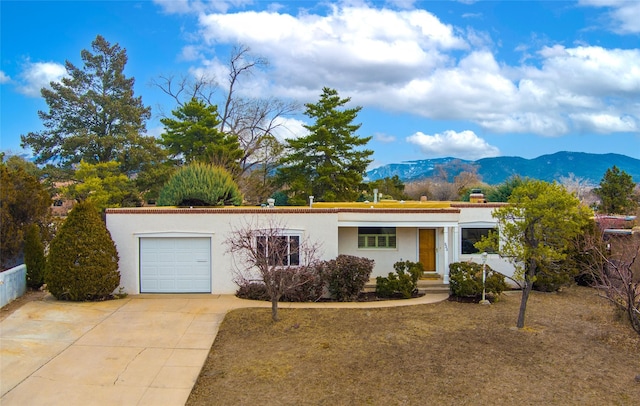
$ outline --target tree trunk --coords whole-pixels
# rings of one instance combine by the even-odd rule
[[[527,303],[530,293],[532,289],[533,283],[528,276],[525,279],[525,286],[523,291],[522,296],[519,312],[517,323],[517,328],[523,328],[525,324],[525,316]]]
[[[278,310],[278,301],[279,301],[277,297],[272,297],[271,301],[272,305],[272,320],[275,322],[279,321]]]

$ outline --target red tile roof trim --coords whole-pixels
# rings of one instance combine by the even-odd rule
[[[200,208],[150,208],[146,207],[138,208],[112,208],[106,209],[106,214],[224,214],[249,214],[275,212],[282,214],[296,214],[313,213],[317,214],[330,213],[392,213],[397,214],[410,213],[426,213],[439,214],[458,213],[461,211],[457,208],[402,209],[356,208],[320,208],[316,209],[312,208],[288,208],[283,206],[275,208]]]

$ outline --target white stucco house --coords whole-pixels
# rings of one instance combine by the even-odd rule
[[[194,293],[233,294],[237,289],[233,259],[224,242],[237,230],[248,225],[258,230],[276,222],[282,229],[282,236],[293,247],[302,239],[320,245],[319,259],[333,259],[342,254],[370,258],[376,262],[372,277],[384,276],[393,271],[393,263],[402,260],[421,261],[427,271],[439,274],[444,283],[448,283],[448,271],[450,262],[473,261],[481,263],[481,257],[472,244],[497,226],[491,212],[502,204],[483,203],[411,202],[383,201],[374,203],[315,203],[310,207],[263,207],[189,208],[155,207],[107,209],[106,214],[107,225],[119,253],[121,284],[126,293]],[[509,276],[513,275],[513,266],[496,254],[488,254],[487,262],[492,268]],[[300,259],[292,256],[292,266]]]

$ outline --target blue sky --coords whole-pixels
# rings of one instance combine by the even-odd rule
[[[43,128],[36,112],[47,109],[38,89],[63,76],[65,59],[81,67],[80,53],[98,34],[126,49],[129,60],[124,73],[136,79],[135,90],[154,114],[146,126],[149,133],[157,136],[163,131],[159,119],[176,107],[175,102],[150,83],[161,75],[190,75],[207,73],[223,83],[231,45],[243,44],[270,62],[269,68],[245,79],[239,91],[250,97],[274,97],[306,103],[317,101],[323,87],[336,88],[342,97],[351,97],[353,106],[361,106],[359,135],[374,137],[368,146],[374,153],[372,167],[401,161],[452,156],[471,160],[493,156],[519,156],[530,158],[563,150],[598,153],[622,153],[640,159],[640,2],[612,0],[555,1],[416,1],[408,0],[331,2],[242,0],[216,1],[166,0],[115,1],[0,1],[1,24],[0,73],[0,149],[14,153],[30,153],[20,148],[20,135]],[[306,117],[300,114],[283,118],[282,138],[302,134]]]

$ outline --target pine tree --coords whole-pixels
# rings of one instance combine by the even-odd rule
[[[491,248],[514,264],[516,268],[516,278],[524,282],[522,298],[517,323],[518,328],[524,328],[527,302],[534,283],[539,276],[549,276],[551,272],[560,274],[573,271],[564,267],[571,241],[583,231],[592,213],[560,185],[534,180],[526,180],[521,185],[514,188],[508,200],[509,204],[496,209],[492,214],[498,221],[499,235],[493,232],[489,239],[484,239],[475,245],[477,249],[486,250]]]
[[[624,171],[622,171],[614,165],[613,167],[607,170],[599,185],[599,188],[594,189],[594,193],[602,200],[599,209],[602,213],[610,214],[625,214],[632,213],[638,205],[637,196],[634,196],[634,190],[635,184],[631,176]]]
[[[362,107],[344,108],[351,98],[341,99],[336,90],[325,87],[319,101],[315,104],[306,104],[306,115],[315,120],[314,124],[304,126],[310,133],[305,137],[287,140],[287,147],[289,154],[282,159],[278,175],[280,183],[288,190],[291,202],[295,204],[305,204],[309,195],[313,195],[317,201],[355,201],[360,194],[360,187],[367,167],[371,161],[372,150],[362,149],[372,137],[360,137],[355,134],[361,125],[353,123]]]
[[[38,163],[55,163],[64,168],[69,168],[83,160],[90,164],[118,161],[123,172],[128,175],[139,171],[145,162],[154,160],[153,154],[161,154],[153,137],[145,136],[145,121],[150,118],[151,110],[143,105],[141,97],[134,97],[134,79],[124,76],[124,69],[128,59],[126,53],[118,44],[112,45],[99,35],[92,43],[92,51],[82,49],[81,56],[84,66],[80,68],[67,61],[65,67],[68,74],[59,82],[51,82],[50,87],[40,90],[49,108],[48,112],[38,111],[46,130],[21,135],[22,147],[31,147]]]
[[[118,254],[114,243],[97,209],[90,203],[85,201],[77,204],[71,211],[55,237],[51,243],[45,274],[45,282],[50,293],[59,300],[81,301],[90,300],[97,300],[109,297],[118,286],[120,282],[120,274],[118,270]]]
[[[161,120],[167,130],[161,135],[162,143],[174,159],[178,159],[184,163],[201,162],[216,164],[225,168],[231,173],[238,173],[240,168],[238,162],[243,153],[237,138],[232,136],[226,135],[218,130],[220,123],[216,105],[207,105],[200,100],[194,98],[182,105],[171,113],[175,118],[165,118]]]

